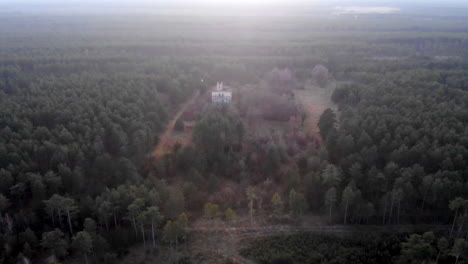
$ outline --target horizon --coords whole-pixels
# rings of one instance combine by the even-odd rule
[[[454,0],[445,1],[435,0],[428,1],[420,0],[409,3],[402,0],[393,1],[383,0],[363,1],[365,0],[336,0],[332,1],[316,0],[312,1],[298,0],[255,0],[251,1],[243,0],[160,0],[156,2],[145,0],[138,0],[134,1],[126,0],[102,0],[98,2],[87,0],[73,0],[65,2],[56,0],[7,0],[0,3],[0,13],[43,14],[117,14],[140,13],[158,14],[170,12],[172,14],[205,13],[205,11],[223,14],[237,14],[240,12],[263,12],[265,7],[270,9],[271,14],[285,14],[292,9],[310,9],[311,12],[316,11],[320,8],[389,8],[414,12],[428,12],[437,15],[439,8],[455,11],[459,15],[465,14],[458,9],[463,9],[468,8],[468,3]]]

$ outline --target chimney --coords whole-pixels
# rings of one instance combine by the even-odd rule
[[[218,91],[222,91],[223,89],[223,83],[221,82],[217,82],[216,90]]]

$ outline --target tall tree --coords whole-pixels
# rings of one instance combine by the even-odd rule
[[[70,198],[67,198],[63,197],[62,200],[61,205],[64,211],[66,212],[67,216],[70,232],[73,236],[72,218],[72,216],[78,212],[78,208],[75,204],[75,203],[74,199]]]
[[[464,239],[456,239],[453,246],[451,251],[451,255],[455,256],[456,259],[455,264],[457,264],[460,257],[461,256],[468,256],[468,242]]]
[[[0,192],[0,225],[3,225],[4,223],[3,214],[5,210],[9,207],[10,203],[8,199],[2,194]]]
[[[168,220],[166,224],[163,229],[163,239],[171,245],[175,244],[176,252],[178,249],[178,245],[179,239],[187,240],[186,239],[188,231],[188,219],[186,214],[182,213],[175,222]]]
[[[165,225],[163,229],[163,240],[171,246],[174,245],[176,245],[177,241],[177,231],[175,227],[175,224],[170,220],[168,220]]]
[[[102,222],[104,222],[106,229],[106,231],[109,231],[109,226],[108,221],[112,214],[112,207],[111,202],[103,200],[98,206],[98,210],[97,208],[98,214],[98,219],[101,225],[102,225]]]
[[[14,179],[10,171],[6,170],[2,168],[1,170],[0,168],[0,193],[6,194],[10,189],[12,186],[14,182]]]
[[[148,207],[145,212],[147,216],[147,217],[151,223],[152,234],[152,238],[153,246],[156,247],[155,234],[155,227],[162,221],[163,217],[160,213],[159,208],[156,206],[150,206],[152,207]]]
[[[355,195],[351,185],[349,183],[346,188],[344,190],[342,196],[342,204],[344,205],[345,209],[344,218],[343,223],[346,224],[347,222],[348,209],[349,205],[353,202]]]
[[[312,69],[311,74],[312,80],[317,84],[322,87],[325,86],[328,80],[328,69],[324,66],[320,64],[318,64]]]
[[[443,237],[438,240],[437,245],[438,253],[436,259],[436,263],[438,263],[439,259],[441,254],[444,254],[447,250],[449,246],[449,243],[447,239]]]
[[[62,180],[56,173],[52,171],[48,171],[44,176],[44,180],[49,190],[49,193],[56,193],[58,192],[60,187],[62,187]]]
[[[272,176],[272,178],[274,178],[277,172],[278,168],[280,164],[280,157],[276,147],[277,146],[271,145],[268,148],[266,155],[264,164],[264,168],[263,170],[266,175]]]
[[[167,209],[165,214],[170,218],[174,219],[184,211],[185,205],[185,199],[184,194],[180,188],[176,187],[172,188],[171,188],[169,193],[169,197],[166,208]]]
[[[389,197],[391,197],[391,193],[387,193],[383,195],[382,198],[383,201],[382,202],[384,205],[383,213],[382,218],[382,224],[385,224],[387,219],[386,216],[387,216],[388,204]]]
[[[459,211],[462,207],[464,203],[464,199],[460,197],[458,197],[451,201],[450,200],[449,206],[450,210],[455,211],[455,213],[449,237],[449,240],[452,236],[458,214]]]
[[[248,205],[249,209],[250,222],[251,226],[253,226],[253,222],[254,206],[254,201],[257,197],[256,198],[255,190],[253,186],[249,186],[246,192],[248,201],[249,201]]]
[[[391,201],[389,217],[388,222],[390,224],[392,220],[392,216],[395,200],[397,203],[397,218],[396,222],[398,223],[400,214],[401,202],[404,196],[404,193],[402,189],[400,188],[394,188],[391,193]]]
[[[88,232],[84,231],[80,231],[73,237],[72,246],[76,251],[78,253],[84,256],[85,262],[87,264],[88,264],[88,254],[91,253],[92,249],[92,240],[91,236]]]
[[[47,213],[48,213],[51,218],[52,222],[52,224],[55,228],[55,212],[57,209],[57,215],[60,219],[60,209],[59,202],[57,199],[58,196],[53,195],[49,200],[45,200],[43,201],[46,206]],[[60,220],[59,220],[60,222],[62,221]]]
[[[53,231],[43,233],[41,241],[41,245],[44,249],[49,250],[50,253],[58,257],[62,257],[66,255],[67,254],[68,242],[65,240],[64,235],[58,228]]]
[[[399,201],[398,202],[397,207],[397,219],[396,223],[399,224],[400,215],[401,205],[401,201],[402,201],[404,197],[404,193],[402,189],[400,188],[398,188],[395,193],[395,200]]]
[[[333,131],[336,130],[336,115],[332,109],[328,108],[321,114],[318,124],[318,126],[320,130],[320,134],[324,140],[325,139],[326,139],[329,134]]]
[[[176,228],[177,238],[181,238],[184,242],[186,247],[187,243],[188,225],[188,218],[186,214],[185,213],[181,213],[178,218],[175,224]]]
[[[281,198],[280,194],[277,192],[272,196],[271,203],[273,210],[273,215],[275,216],[279,216],[283,214],[284,207],[284,203]]]
[[[136,218],[137,221],[140,226],[140,230],[141,232],[144,245],[144,247],[146,247],[146,243],[145,228],[145,224],[147,221],[147,216],[144,211],[143,211],[139,213]]]
[[[127,207],[128,213],[128,217],[131,221],[133,225],[136,238],[138,235],[137,226],[136,221],[139,214],[140,214],[144,207],[144,202],[141,198],[137,198]]]
[[[292,188],[289,194],[289,206],[292,214],[296,217],[300,216],[304,213],[308,206],[305,197],[303,193],[297,192],[293,189]]]
[[[323,171],[321,175],[322,182],[326,187],[327,188],[335,187],[336,188],[338,187],[342,179],[342,175],[340,170],[336,166],[332,164],[328,164]]]
[[[85,231],[92,236],[96,234],[96,231],[97,227],[96,223],[93,219],[88,217],[84,220],[83,227],[84,231]]]
[[[71,235],[72,233],[73,235],[72,217],[77,213],[78,213],[78,208],[75,204],[75,203],[74,199],[61,196],[57,194],[55,194],[48,200],[43,201],[45,202],[48,213],[52,216],[53,225],[54,223],[54,211],[57,211],[57,214],[60,225],[62,226],[62,222],[61,220],[62,216],[62,212],[65,212],[67,216],[68,224]]]
[[[433,175],[428,175],[423,178],[421,188],[423,195],[422,203],[421,204],[420,215],[422,215],[424,210],[424,208],[426,201],[427,196],[432,187],[432,185],[434,180]]]
[[[434,240],[434,236],[431,232],[427,232],[422,235],[412,234],[407,240],[407,241],[402,243],[402,253],[401,257],[403,261],[417,261],[421,263],[424,263],[432,259],[435,254],[435,250],[433,248],[431,244]]]
[[[337,200],[337,192],[335,187],[332,187],[326,192],[325,197],[325,204],[328,208],[329,206],[329,221],[331,224],[332,220],[332,209]]]

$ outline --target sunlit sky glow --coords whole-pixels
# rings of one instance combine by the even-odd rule
[[[409,2],[417,4],[433,4],[435,3],[444,4],[448,3],[453,4],[464,2],[460,0],[413,0],[409,1],[403,0],[0,0],[0,4],[19,5],[29,4],[40,5],[74,5],[78,4],[83,5],[93,5],[116,4],[124,4],[139,5],[143,4],[147,5],[149,4],[153,5],[164,4],[209,4],[213,5],[224,4],[240,4],[244,5],[255,4],[293,4],[316,3],[347,4],[374,5],[378,4],[387,5],[394,3],[395,4]]]
[[[243,8],[246,10],[253,8],[260,10],[264,7],[292,7],[305,5],[310,6],[316,5],[334,7],[342,7],[393,8],[400,11],[402,5],[417,5],[423,7],[435,6],[448,7],[468,7],[468,1],[454,0],[346,0],[0,0],[0,13],[5,12],[28,12],[30,11],[40,13],[54,12],[85,13],[94,13],[131,12],[160,11],[165,8],[176,9],[180,10],[183,9],[187,10],[197,8],[197,9],[218,10],[221,12],[226,12],[233,11],[229,8]]]

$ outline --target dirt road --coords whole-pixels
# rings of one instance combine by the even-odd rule
[[[156,147],[153,153],[153,156],[156,161],[160,158],[165,154],[172,150],[172,146],[170,138],[173,133],[176,121],[180,118],[180,116],[184,113],[188,106],[195,102],[195,101],[198,97],[201,91],[197,90],[191,97],[191,98],[184,103],[180,108],[166,127],[165,131],[164,132],[161,136],[157,146]]]

